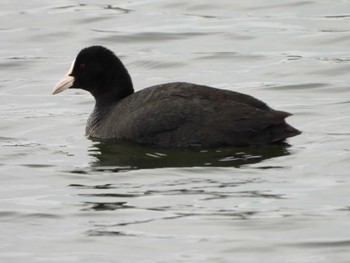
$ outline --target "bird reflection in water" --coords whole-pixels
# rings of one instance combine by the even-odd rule
[[[205,149],[169,149],[157,148],[131,143],[106,143],[97,141],[90,150],[90,155],[97,159],[92,163],[92,167],[96,168],[109,167],[124,168],[124,170],[141,169],[166,168],[171,167],[202,167],[206,166],[221,167],[241,167],[242,165],[255,164],[267,159],[290,155],[288,149],[291,145],[284,143],[261,146],[262,147],[225,147]]]

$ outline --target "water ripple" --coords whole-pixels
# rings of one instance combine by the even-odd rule
[[[106,36],[101,36],[97,38],[99,41],[114,42],[120,43],[129,42],[150,42],[169,41],[183,39],[189,39],[198,37],[211,35],[218,34],[217,32],[211,32],[213,33],[207,32],[203,33],[199,32],[187,32],[179,33],[157,32],[150,32],[128,33],[123,33],[118,31],[113,34],[109,31],[109,34]],[[98,30],[102,33],[104,31]]]

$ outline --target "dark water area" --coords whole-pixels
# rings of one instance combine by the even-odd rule
[[[198,2],[146,0],[142,1],[97,2],[91,1],[27,1],[20,4],[5,0],[0,3],[0,120],[0,237],[0,262],[277,262],[349,262],[350,254],[350,116],[350,22],[350,0],[295,1],[204,1]],[[290,138],[287,145],[274,145],[263,147],[172,150],[137,145],[130,143],[112,144],[93,141],[84,137],[85,124],[94,104],[92,97],[84,91],[70,90],[55,96],[50,95],[53,85],[67,70],[80,48],[95,44],[103,45],[116,52],[128,69],[136,90],[165,82],[186,81],[245,93],[261,99],[274,108],[294,113],[287,122],[304,132],[299,136]]]
[[[207,166],[222,167],[239,167],[243,165],[258,163],[266,159],[287,155],[289,154],[288,149],[289,145],[280,144],[257,147],[228,147],[204,149],[171,149],[157,148],[129,143],[105,143],[101,142],[96,144],[89,151],[91,156],[95,157],[95,162],[90,163],[92,167],[104,167],[109,166],[114,167],[126,167],[126,169],[148,169],[172,167],[203,167]]]

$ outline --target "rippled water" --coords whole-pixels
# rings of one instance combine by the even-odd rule
[[[349,262],[350,254],[350,131],[349,109],[350,101],[350,0],[298,1],[294,0],[274,1],[159,1],[155,0],[107,2],[85,1],[23,1],[19,3],[5,0],[0,3],[0,68],[0,119],[0,176],[0,258],[2,262],[299,262]],[[93,106],[92,96],[82,91],[69,91],[56,96],[50,96],[51,88],[67,69],[78,50],[92,44],[104,45],[115,51],[128,67],[137,90],[159,83],[175,81],[188,81],[247,93],[263,100],[273,107],[294,113],[288,122],[303,131],[302,135],[289,140],[290,146],[270,146],[259,148],[225,148],[196,151],[175,151],[137,146],[132,144],[111,145],[90,141],[84,137],[85,122]]]

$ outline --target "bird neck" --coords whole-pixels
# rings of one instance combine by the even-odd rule
[[[128,96],[134,93],[133,85],[129,74],[124,74],[123,77],[117,75],[116,78],[110,78],[110,82],[104,84],[96,90],[101,92],[93,92],[92,95],[94,96],[96,103],[95,108],[100,109],[108,108],[112,105],[123,99]]]
[[[100,110],[108,108],[119,101],[132,94],[133,92],[133,90],[126,93],[125,91],[122,93],[110,94],[98,96],[94,96],[95,98],[95,108]]]

